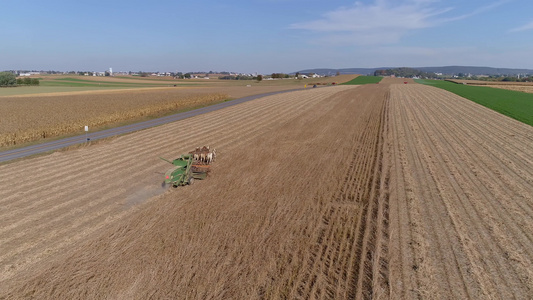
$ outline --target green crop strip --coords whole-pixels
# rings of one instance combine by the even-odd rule
[[[437,80],[414,80],[418,83],[434,86],[451,92],[489,108],[522,122],[533,126],[533,94],[529,93],[486,87],[472,86],[445,81]]]
[[[355,85],[372,84],[379,83],[382,79],[384,77],[376,76],[359,76],[346,83],[343,83],[343,85]]]

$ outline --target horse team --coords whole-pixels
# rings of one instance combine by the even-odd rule
[[[192,154],[195,161],[200,162],[207,164],[209,164],[215,160],[216,158],[216,151],[213,147],[213,150],[211,151],[209,146],[205,146],[201,147],[198,147],[193,151],[189,153]]]

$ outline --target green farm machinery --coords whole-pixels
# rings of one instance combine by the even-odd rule
[[[201,147],[203,148],[198,147],[196,150],[189,153],[180,155],[179,157],[171,161],[160,157],[164,161],[171,163],[174,167],[165,173],[165,179],[163,185],[170,184],[174,187],[194,184],[193,183],[195,179],[201,180],[206,178],[210,170],[210,165],[213,160],[214,162],[215,154],[215,150],[211,151],[209,147]]]

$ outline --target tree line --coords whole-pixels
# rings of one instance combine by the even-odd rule
[[[400,68],[381,70],[377,70],[374,72],[374,76],[391,76],[393,75],[397,77],[411,78],[415,77],[422,78],[438,78],[437,74],[421,71],[416,69],[403,67],[404,68]]]
[[[23,85],[34,86],[39,85],[39,79],[37,78],[31,78],[27,77],[23,78],[16,78],[15,74],[14,74],[10,72],[0,72],[0,87],[14,87],[19,85]]]

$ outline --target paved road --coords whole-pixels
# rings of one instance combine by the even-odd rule
[[[54,141],[26,147],[0,152],[0,162],[3,162],[28,156],[56,150],[73,145],[84,143],[89,139],[93,141],[122,134],[128,133],[180,120],[220,109],[256,99],[258,98],[286,92],[298,90],[300,89],[289,90],[273,92],[258,95],[254,95],[226,102],[164,117],[138,123],[100,131]]]

